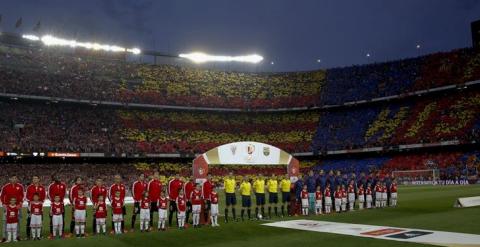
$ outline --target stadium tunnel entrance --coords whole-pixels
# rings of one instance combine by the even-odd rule
[[[237,142],[225,144],[212,149],[196,157],[193,161],[192,171],[193,173],[193,177],[197,183],[203,183],[206,179],[209,172],[209,166],[212,165],[245,165],[250,166],[260,165],[264,166],[269,165],[286,165],[286,171],[291,179],[295,179],[299,173],[299,161],[292,155],[272,145],[256,142],[246,141],[244,142]]]

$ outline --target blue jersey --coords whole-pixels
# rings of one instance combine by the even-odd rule
[[[315,193],[316,189],[316,181],[315,177],[311,176],[309,176],[306,180],[307,189],[308,193]]]
[[[326,186],[327,179],[325,175],[320,175],[317,179],[317,186],[320,186],[322,191],[324,191]]]

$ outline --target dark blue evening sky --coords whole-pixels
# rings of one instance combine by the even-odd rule
[[[153,49],[172,54],[199,50],[216,54],[236,55],[255,52],[264,56],[266,60],[257,70],[274,71],[306,70],[383,61],[471,46],[470,22],[480,18],[480,1],[474,0],[253,0],[173,0],[169,1],[133,0],[84,0],[80,1],[48,0],[1,0],[0,4],[1,30],[15,31],[14,24],[19,17],[23,17],[23,26],[16,32],[29,33],[39,19],[42,24],[41,33],[51,33],[62,37],[139,47],[143,49]],[[372,54],[367,58],[366,53]]]

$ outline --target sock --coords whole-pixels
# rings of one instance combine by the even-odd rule
[[[56,237],[57,229],[59,227],[53,227],[52,225],[52,233],[54,234],[51,234],[55,237]]]
[[[228,221],[228,208],[225,208],[225,221]]]
[[[36,234],[37,238],[39,238],[41,237],[41,228],[37,228],[37,236]]]
[[[8,241],[12,241],[12,232],[9,231],[7,234],[8,235],[7,240]]]
[[[282,216],[285,216],[284,209],[284,205],[282,205],[281,208],[281,212]]]
[[[30,228],[30,235],[34,240],[36,237],[36,229],[35,228],[31,229],[33,228]]]
[[[140,230],[143,231],[144,229],[144,220],[140,220]]]
[[[178,219],[178,226],[179,228],[182,227],[181,224],[181,219]]]
[[[150,210],[150,216],[149,225],[147,222],[147,226],[150,225],[154,226],[153,225],[153,214],[154,214],[153,210]],[[144,229],[146,230],[149,228],[147,227]]]
[[[135,212],[134,212],[131,219],[131,229],[134,229],[136,218],[136,216]]]
[[[204,214],[203,214],[205,222],[207,222],[209,218],[208,215],[208,211],[205,210]]]
[[[80,227],[80,231],[83,236],[85,233],[85,226],[83,223]]]
[[[241,210],[241,218],[243,221],[244,217],[245,210],[243,207]]]
[[[265,214],[264,208],[262,205],[261,209],[261,213],[263,217]]]
[[[80,229],[79,225],[75,225],[75,231],[76,235],[79,235],[80,233]]]
[[[251,210],[249,207],[247,210],[248,219],[251,219]]]
[[[74,233],[74,229],[76,229],[74,220],[72,219],[71,223],[70,224],[70,233],[73,234]]]
[[[232,213],[234,221],[236,218],[236,210],[233,206],[232,209]]]
[[[12,234],[13,236],[13,241],[16,241],[17,237],[17,232],[15,229]]]
[[[278,207],[276,206],[275,205],[274,210],[275,216],[278,217]]]
[[[96,225],[96,231],[99,235],[101,228],[101,226],[97,224]]]
[[[272,209],[270,205],[268,208],[268,215],[270,219],[271,217],[271,209]]]
[[[106,233],[106,224],[104,224],[103,223],[102,228],[103,233]]]
[[[291,205],[287,204],[287,215],[290,215],[290,206]]]
[[[259,213],[259,209],[257,206],[255,209],[255,215],[257,218]]]
[[[169,210],[168,220],[170,228],[172,225],[173,211],[174,210]]]

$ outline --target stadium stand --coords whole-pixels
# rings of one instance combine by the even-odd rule
[[[480,56],[479,52],[469,48],[434,54],[421,57],[383,63],[305,72],[275,73],[255,73],[227,72],[189,68],[170,65],[154,65],[138,64],[115,59],[96,58],[53,48],[24,48],[1,45],[0,50],[0,92],[76,99],[178,106],[253,109],[260,109],[306,107],[343,104],[347,102],[366,100],[396,95],[402,95],[419,90],[425,90],[450,85],[463,84],[480,78]]]
[[[273,73],[256,73],[226,72],[166,65],[153,65],[141,64],[54,48],[0,45],[0,85],[2,117],[0,121],[0,151],[30,152],[96,152],[116,154],[135,154],[156,153],[190,155],[198,154],[225,143],[248,140],[268,143],[293,153],[325,154],[329,151],[395,147],[410,145],[448,142],[457,145],[467,145],[479,140],[480,126],[480,92],[477,86],[463,84],[480,79],[480,52],[469,48],[432,54],[420,57],[382,63],[305,72]],[[425,168],[427,164],[435,164],[443,177],[463,176],[467,165],[479,153],[451,152],[435,153],[378,155],[373,158],[324,158],[320,161],[303,161],[303,172],[311,168],[339,171],[343,174],[361,174],[390,173],[397,170],[416,170]],[[126,175],[160,168],[166,175],[178,172],[185,176],[189,175],[190,163],[161,162],[157,163],[126,163],[118,166]],[[269,174],[281,174],[285,171],[279,167],[263,167],[254,171],[250,168],[240,166],[235,168],[238,175],[250,175],[259,170]],[[157,110],[151,106],[166,105],[176,107],[211,107],[213,111],[201,111],[197,109]],[[224,176],[230,168],[214,167],[210,172],[216,176]],[[37,164],[46,168],[42,179],[47,179],[56,168],[48,164]],[[82,101],[91,105],[58,102],[58,98]],[[78,173],[89,176],[87,166],[77,165]],[[428,93],[431,89],[454,85],[446,91]],[[113,165],[93,164],[101,169],[114,169]],[[119,103],[116,107],[102,105],[102,101]],[[22,95],[37,97],[37,101],[23,100]],[[144,106],[128,107],[134,104],[150,104],[148,108]],[[65,174],[64,181],[72,180],[71,174]],[[1,171],[5,174],[12,172],[8,167]],[[395,100],[379,98],[397,96]],[[251,111],[260,109],[280,112]],[[31,174],[26,174],[21,180],[27,180]],[[417,92],[416,97],[408,96],[413,92]],[[27,170],[28,164],[19,164]],[[54,97],[47,100],[39,97]],[[75,164],[61,164],[68,167]]]

